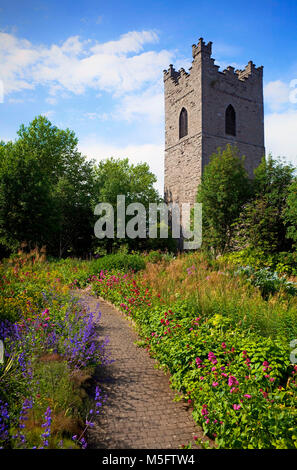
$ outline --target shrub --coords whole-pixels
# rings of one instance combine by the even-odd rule
[[[248,248],[242,250],[234,252],[229,253],[221,257],[221,260],[224,261],[229,262],[235,265],[244,266],[250,266],[254,268],[262,268],[266,267],[279,273],[290,275],[297,276],[297,252],[283,252],[271,254],[266,254],[263,250]]]
[[[145,261],[151,263],[157,263],[163,261],[167,262],[171,261],[174,257],[174,255],[170,253],[165,253],[160,251],[154,250],[153,250],[144,256]]]
[[[272,295],[281,290],[286,293],[290,295],[297,295],[297,284],[287,280],[284,276],[279,277],[277,273],[269,270],[268,268],[264,268],[257,270],[249,266],[238,268],[235,274],[242,274],[247,276],[249,282],[254,286],[259,288],[264,299],[268,299],[269,296]]]
[[[111,271],[113,270],[118,271],[132,271],[136,272],[145,268],[145,261],[140,255],[134,254],[111,254],[90,262],[89,271],[89,275],[94,275],[98,274],[101,270],[106,271],[104,270]]]

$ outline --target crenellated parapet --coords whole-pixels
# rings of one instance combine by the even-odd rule
[[[202,54],[210,57],[212,53],[212,42],[210,42],[207,44],[206,45],[203,39],[204,38],[200,38],[197,45],[195,44],[192,45],[192,55],[194,59],[198,54]]]
[[[250,60],[244,69],[245,70],[235,70],[235,72],[240,80],[245,80],[251,76],[252,77],[256,77],[262,79],[263,75],[263,66],[256,67],[254,63]]]
[[[180,79],[184,77],[190,77],[194,65],[200,62],[203,63],[203,67],[209,69],[209,72],[214,74],[217,73],[219,78],[224,74],[227,79],[234,80],[238,80],[242,82],[247,82],[249,78],[262,80],[263,74],[263,66],[256,67],[252,61],[249,61],[243,70],[236,69],[229,65],[225,70],[221,71],[220,66],[215,64],[215,59],[211,57],[212,53],[212,42],[205,43],[202,37],[200,38],[197,44],[192,44],[192,54],[193,58],[192,65],[188,73],[182,68],[177,71],[171,63],[169,69],[163,71],[164,82],[170,79],[176,84],[179,84]]]
[[[168,70],[163,70],[163,73],[164,81],[170,79],[177,84],[179,81],[181,77],[187,77],[191,74],[187,73],[184,68],[182,68],[179,70],[177,72],[171,63]]]

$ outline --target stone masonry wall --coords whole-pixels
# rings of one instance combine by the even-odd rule
[[[236,145],[239,149],[241,154],[246,156],[245,165],[251,177],[253,170],[259,163],[265,152],[264,145],[264,132],[262,67],[256,68],[252,62],[248,63],[244,70],[236,70],[232,67],[228,67],[225,71],[221,72],[211,56],[212,43],[205,44],[201,37],[197,45],[192,45],[193,61],[188,74],[182,69],[176,72],[171,64],[169,70],[164,72],[165,111],[165,186],[164,190],[167,201],[194,203],[203,168],[208,163],[210,155],[220,147],[225,147],[228,143]],[[225,135],[225,110],[230,103],[236,111],[236,136]],[[180,112],[183,107],[188,111],[188,134],[179,140],[179,118]]]

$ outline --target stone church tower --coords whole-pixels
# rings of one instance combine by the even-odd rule
[[[168,70],[164,70],[165,112],[165,201],[183,203],[187,202],[194,203],[196,197],[197,187],[201,179],[204,166],[209,162],[209,156],[216,151],[218,147],[225,148],[228,143],[238,146],[241,155],[245,155],[245,162],[246,168],[252,177],[254,167],[258,166],[265,152],[264,145],[263,86],[263,66],[256,68],[251,60],[244,70],[235,70],[230,66],[221,72],[211,56],[213,43],[206,44],[201,37],[197,45],[192,46],[193,62],[188,74],[183,68],[177,72],[171,64]]]

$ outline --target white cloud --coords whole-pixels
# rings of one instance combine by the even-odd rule
[[[163,177],[164,179],[163,170],[164,146],[156,144],[130,145],[123,147],[106,143],[97,139],[92,135],[80,140],[79,147],[80,151],[89,158],[93,158],[98,161],[108,158],[112,156],[116,158],[129,158],[129,161],[134,164],[142,162],[148,163],[150,169],[157,177],[158,181],[155,186],[162,196],[163,194]]]
[[[4,94],[28,89],[32,89],[39,85],[48,86],[50,95],[56,95],[64,91],[82,95],[89,87],[98,91],[107,91],[117,96],[140,90],[144,84],[151,83],[160,79],[163,70],[171,61],[172,53],[166,50],[156,51],[143,51],[145,45],[158,42],[158,35],[153,31],[133,31],[123,35],[118,40],[94,44],[89,40],[82,40],[77,36],[69,37],[62,45],[36,46],[26,40],[7,33],[0,33],[0,59],[1,65],[0,78],[4,83]]]
[[[125,120],[129,122],[133,120],[147,118],[152,124],[159,124],[162,122],[164,115],[164,97],[162,87],[160,83],[157,83],[156,85],[149,87],[140,93],[132,94],[128,94],[123,97],[113,113],[113,118],[116,119]]]
[[[267,83],[264,87],[264,97],[265,103],[271,111],[279,111],[283,109],[288,105],[290,98],[290,94],[291,90],[289,84],[286,83],[280,80],[275,80],[277,81],[272,81]]]
[[[50,111],[43,112],[40,114],[50,119],[51,118],[55,115],[55,111],[53,110],[48,110]]]
[[[30,89],[35,88],[31,81],[26,78],[26,70],[38,60],[40,53],[39,48],[33,48],[30,42],[24,39],[19,39],[11,34],[3,32],[0,32],[0,61],[1,65],[0,74],[0,78],[3,82],[5,95],[16,91],[20,91],[24,89]]]
[[[99,54],[109,54],[114,55],[125,54],[134,52],[135,54],[143,49],[144,44],[149,43],[155,43],[158,41],[158,37],[156,33],[152,31],[132,31],[125,34],[121,35],[120,39],[115,41],[111,41],[101,44],[97,44],[90,49],[92,53]]]
[[[291,110],[281,113],[270,113],[265,116],[265,139],[266,153],[267,155],[270,151],[274,157],[280,156],[284,156],[287,160],[292,162],[297,167],[297,109]]]

